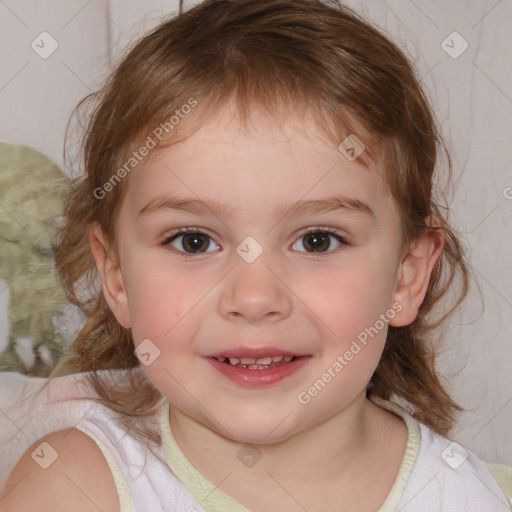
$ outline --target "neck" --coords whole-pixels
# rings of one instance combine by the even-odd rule
[[[363,512],[378,509],[386,498],[398,474],[407,443],[407,428],[402,419],[370,402],[362,393],[343,409],[335,412],[321,423],[292,435],[285,440],[271,444],[250,445],[251,454],[259,456],[257,463],[252,465],[243,464],[238,457],[242,448],[248,449],[247,445],[225,437],[197,421],[176,408],[171,408],[170,424],[177,443],[190,463],[209,481],[216,484],[217,488],[253,512],[273,512],[285,510],[301,511],[315,509],[321,499],[323,511],[339,511],[342,502],[344,512]]]
[[[257,451],[261,457],[255,465],[249,467],[242,464],[236,456],[245,445],[224,436],[198,422],[178,409],[171,407],[170,416],[171,429],[178,445],[192,465],[211,481],[220,481],[227,474],[234,471],[240,479],[250,481],[252,486],[257,481],[268,481],[270,475],[280,475],[281,479],[291,482],[304,477],[304,467],[313,470],[317,478],[332,479],[335,474],[337,479],[358,471],[355,461],[360,460],[362,455],[372,449],[377,440],[375,435],[376,431],[382,431],[382,418],[376,412],[377,407],[371,403],[361,394],[347,406],[313,427],[297,433],[278,443],[251,445],[251,449]]]

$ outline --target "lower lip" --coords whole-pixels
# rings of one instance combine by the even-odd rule
[[[288,363],[283,363],[280,365],[272,368],[259,370],[253,369],[246,369],[237,367],[230,364],[223,363],[214,358],[208,358],[208,360],[213,367],[231,380],[236,383],[253,387],[266,386],[274,384],[295,373],[307,363],[311,356],[301,356]]]

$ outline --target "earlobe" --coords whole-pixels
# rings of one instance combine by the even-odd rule
[[[96,264],[101,280],[103,292],[105,298],[116,318],[123,327],[128,328],[131,326],[127,295],[124,285],[119,262],[108,245],[101,226],[97,223],[93,223],[87,227],[87,235],[92,254]]]
[[[399,327],[411,324],[416,318],[427,291],[433,267],[441,255],[444,245],[444,231],[440,228],[427,228],[424,233],[413,242],[407,253],[403,258],[397,273],[397,280],[392,300],[401,304],[402,308],[388,324]]]

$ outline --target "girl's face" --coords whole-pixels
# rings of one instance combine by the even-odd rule
[[[208,123],[185,142],[157,151],[131,173],[116,227],[120,266],[110,263],[104,274],[107,298],[120,323],[132,329],[137,354],[148,377],[164,396],[182,412],[226,437],[249,443],[278,442],[326,420],[362,398],[383,350],[388,323],[399,325],[409,310],[401,298],[405,298],[400,219],[385,181],[375,172],[346,157],[337,147],[321,138],[317,129],[289,119],[281,125],[263,112],[253,114],[253,132],[245,134],[231,112],[225,109],[214,122]]]

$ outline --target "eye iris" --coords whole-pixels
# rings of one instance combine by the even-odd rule
[[[206,249],[208,247],[208,243],[207,236],[202,234],[197,233],[193,234],[184,235],[182,241],[184,249],[188,252],[203,252],[202,249]]]
[[[305,236],[304,246],[309,250],[310,248],[314,252],[322,252],[328,249],[330,245],[329,235],[325,233],[319,232],[309,233]]]

